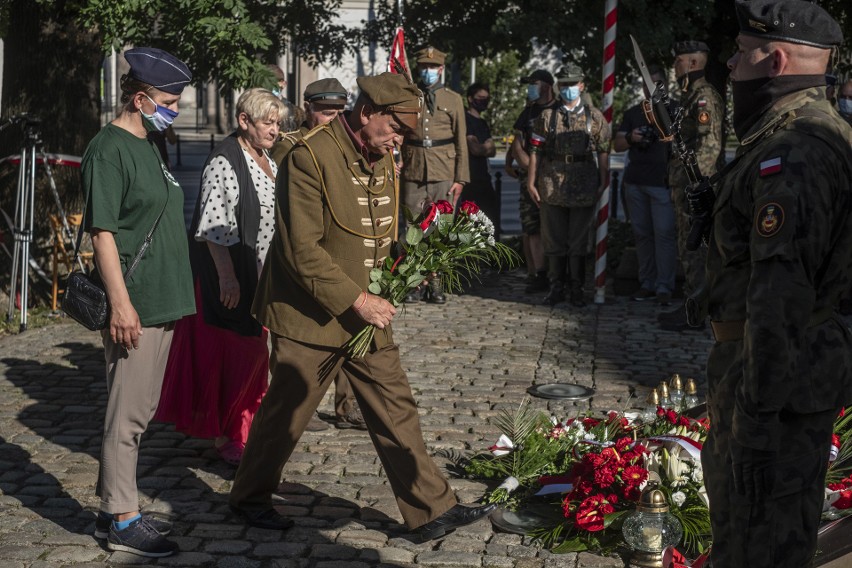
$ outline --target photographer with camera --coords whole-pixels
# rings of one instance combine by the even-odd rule
[[[655,128],[648,123],[640,103],[625,111],[620,127],[614,138],[614,150],[618,152],[627,151],[628,160],[623,176],[624,197],[636,244],[640,288],[632,298],[637,301],[655,299],[661,305],[669,305],[674,290],[677,265],[677,237],[673,202],[666,181],[668,154],[668,143],[661,142]],[[660,67],[651,66],[649,70],[653,81],[665,81],[665,75]]]

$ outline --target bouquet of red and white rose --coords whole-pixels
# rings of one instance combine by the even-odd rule
[[[400,306],[408,293],[422,284],[431,274],[441,272],[444,288],[451,293],[460,289],[464,283],[477,276],[486,265],[499,268],[516,266],[521,258],[511,248],[495,240],[493,223],[473,201],[463,201],[456,211],[448,201],[441,200],[426,204],[421,215],[415,220],[409,219],[410,223],[401,246],[401,252],[397,258],[387,257],[382,267],[371,270],[368,291],[385,299],[396,307]],[[374,337],[375,327],[369,324],[344,345],[350,357],[363,357],[368,351]]]

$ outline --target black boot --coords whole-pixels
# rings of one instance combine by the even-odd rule
[[[582,307],[586,306],[583,287],[585,282],[585,257],[582,255],[572,255],[569,259],[570,287],[570,303],[575,307]]]
[[[443,291],[442,283],[440,274],[436,274],[429,282],[426,298],[426,302],[437,304],[443,304],[447,301]]]
[[[550,289],[543,301],[544,305],[548,305],[553,306],[565,300],[565,286],[564,282],[557,280],[558,281],[551,282]]]
[[[421,301],[423,292],[423,290],[419,287],[412,290],[405,296],[404,301],[406,303],[415,303]]]

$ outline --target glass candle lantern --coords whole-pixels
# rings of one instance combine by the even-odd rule
[[[699,402],[697,391],[697,387],[694,378],[689,378],[687,381],[685,395],[684,400],[684,404],[686,408],[692,408],[698,406]]]
[[[664,379],[659,385],[657,389],[659,396],[659,405],[664,408],[668,409],[672,407],[672,403],[669,394],[669,390],[668,385]]]
[[[656,411],[659,405],[659,395],[657,389],[652,389],[647,398],[642,413],[642,419],[646,422],[653,422],[657,417]]]
[[[666,547],[678,544],[683,534],[683,530],[677,518],[669,512],[669,507],[665,494],[660,490],[657,482],[650,481],[642,492],[635,511],[628,515],[623,524],[622,530],[625,541],[632,549],[630,566],[653,568],[662,568],[662,552]]]
[[[669,384],[670,388],[670,397],[673,408],[677,410],[682,409],[684,402],[684,393],[683,382],[679,374],[675,373],[672,377]]]

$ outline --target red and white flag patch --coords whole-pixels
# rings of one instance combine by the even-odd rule
[[[771,159],[760,162],[760,176],[763,177],[774,174],[778,173],[782,170],[781,163],[781,157],[777,157]]]

